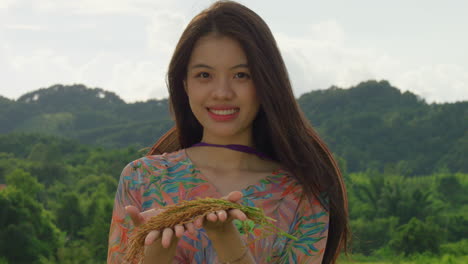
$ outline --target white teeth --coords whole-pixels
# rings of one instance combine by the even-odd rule
[[[219,110],[209,109],[209,111],[218,115],[229,115],[235,113],[239,111],[239,109],[235,109],[223,110]]]

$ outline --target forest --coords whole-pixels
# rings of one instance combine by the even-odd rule
[[[465,156],[468,151],[468,102],[429,104],[422,98],[409,92],[402,92],[386,81],[367,81],[346,89],[335,87],[303,94],[297,100],[304,113],[335,155],[343,172],[348,193],[352,239],[350,256],[340,258],[340,263],[468,263],[468,163]],[[24,95],[15,101],[0,96],[0,263],[105,263],[107,251],[107,239],[115,193],[121,171],[126,164],[144,155],[149,147],[173,124],[168,108],[168,99],[131,103],[126,103],[115,94],[98,88],[88,88],[83,85],[53,85]]]

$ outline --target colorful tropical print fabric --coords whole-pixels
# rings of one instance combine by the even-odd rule
[[[244,234],[244,228],[236,222],[245,242],[254,241],[249,248],[257,263],[321,263],[326,245],[328,230],[329,214],[314,197],[311,204],[304,196],[300,185],[284,169],[278,169],[258,182],[242,190],[244,196],[240,202],[242,204],[262,208],[267,216],[276,219],[275,225],[290,234],[298,238],[296,241],[282,236],[273,235],[262,238],[262,229],[252,224],[248,233]],[[125,212],[125,206],[134,205],[142,211],[177,203],[182,200],[190,200],[208,197],[219,198],[223,197],[216,188],[193,164],[184,149],[174,152],[144,157],[130,163],[123,170],[116,195],[109,238],[108,263],[126,263],[123,259],[133,227],[132,221]],[[186,232],[179,242],[173,263],[202,264],[218,263],[217,255],[204,229],[200,229],[198,233],[194,236]]]

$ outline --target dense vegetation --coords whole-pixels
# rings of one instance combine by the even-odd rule
[[[82,85],[67,86],[55,85],[45,89],[45,88],[25,94],[15,101],[0,97],[0,133],[23,132],[29,132],[51,134],[76,139],[85,144],[96,144],[106,147],[125,147],[131,145],[148,145],[171,127],[173,123],[169,115],[167,99],[161,100],[151,100],[127,104],[115,94],[98,88],[90,89]]]
[[[468,166],[465,158],[468,148],[468,102],[428,105],[423,100],[408,92],[402,94],[386,82],[370,81],[349,89],[332,88],[303,95],[298,100],[303,110],[338,158],[344,173],[349,195],[351,227],[354,233],[352,251],[356,260],[373,260],[390,259],[397,263],[461,263],[468,258]],[[25,95],[16,101],[0,97],[0,212],[0,263],[104,263],[107,251],[107,239],[114,196],[121,170],[129,162],[145,154],[143,147],[149,146],[172,124],[167,109],[167,100],[154,101],[127,104],[113,94],[99,89],[88,89],[82,86],[65,87],[55,86]]]
[[[70,140],[38,135],[11,134],[0,136],[0,182],[6,184],[0,192],[0,206],[1,210],[0,225],[0,255],[6,263],[104,263],[107,251],[107,239],[114,197],[120,172],[127,163],[142,155],[137,149],[131,147],[112,151],[83,145]]]
[[[463,152],[468,149],[468,102],[437,104],[427,104],[424,100],[409,92],[402,93],[387,82],[368,81],[347,89],[332,87],[326,90],[313,91],[298,98],[298,102],[306,115],[334,152],[346,160],[348,172],[359,172],[370,168],[382,171],[390,168],[405,175],[426,175],[444,166],[451,171],[468,172],[468,164],[463,158]],[[67,86],[56,85],[45,89],[41,89],[24,95],[15,101],[0,97],[0,134],[16,132],[26,132],[43,133],[76,139],[81,143],[97,145],[108,148],[120,148],[132,145],[136,147],[148,147],[173,125],[168,109],[168,103],[166,99],[127,104],[116,95],[101,89],[90,89],[81,85]]]

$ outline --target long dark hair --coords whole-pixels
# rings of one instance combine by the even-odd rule
[[[330,219],[328,236],[323,263],[335,263],[341,249],[347,249],[349,233],[348,220],[347,195],[340,170],[331,152],[312,127],[300,109],[294,97],[286,68],[274,38],[267,24],[254,12],[241,4],[230,1],[218,1],[193,18],[183,33],[177,45],[169,66],[167,84],[169,89],[171,109],[176,125],[154,145],[149,154],[155,154],[174,151],[181,148],[187,148],[201,140],[203,129],[191,111],[183,82],[186,78],[188,64],[194,45],[199,38],[211,33],[234,38],[241,44],[247,57],[251,74],[261,106],[253,125],[253,136],[255,148],[265,153],[291,172],[301,184],[307,197],[317,197],[324,193],[328,196],[320,202],[329,211]]]

